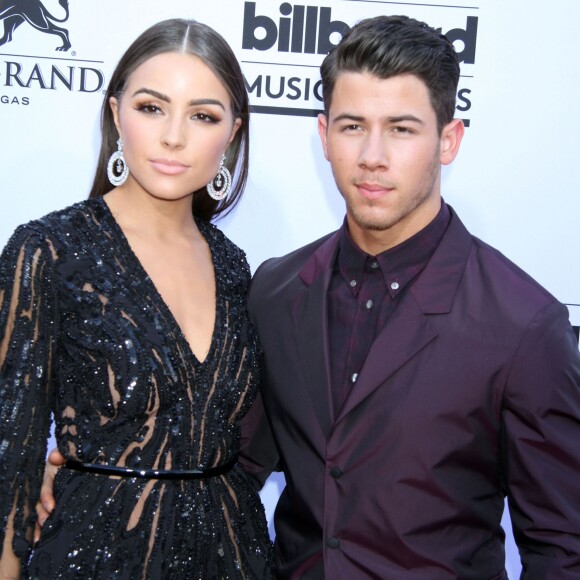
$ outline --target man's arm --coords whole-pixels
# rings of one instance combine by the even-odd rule
[[[504,400],[502,449],[504,473],[515,538],[520,552],[523,567],[522,578],[539,579],[558,578],[559,580],[580,578],[580,443],[580,355],[577,342],[569,323],[567,309],[559,304],[551,304],[539,312],[526,330],[518,347],[508,379]]]
[[[240,463],[244,469],[253,479],[257,489],[261,489],[266,480],[273,471],[278,469],[279,455],[264,408],[260,392],[248,413],[242,419],[240,424],[241,432],[241,441],[239,457]]]

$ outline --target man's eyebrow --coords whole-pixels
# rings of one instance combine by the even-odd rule
[[[135,91],[132,96],[136,96],[140,94],[148,94],[165,102],[170,103],[171,101],[170,97],[153,89],[143,87]],[[205,105],[216,105],[220,107],[225,111],[225,106],[220,100],[207,98],[203,98],[201,99],[193,99],[188,102],[188,106]]]
[[[364,117],[359,115],[356,115],[348,113],[343,113],[331,120],[334,122],[342,121],[346,120],[354,122],[359,122],[364,121]]]
[[[386,117],[386,121],[391,124],[394,124],[404,122],[414,122],[423,125],[425,124],[423,120],[411,114],[403,114],[405,115],[391,116]],[[364,121],[365,117],[349,113],[343,113],[334,118],[333,122],[345,121],[350,121],[358,123]]]
[[[403,122],[414,122],[423,125],[426,123],[419,118],[411,114],[405,114],[407,115],[391,116],[387,117],[387,121],[392,124]]]

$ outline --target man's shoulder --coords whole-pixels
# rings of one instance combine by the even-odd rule
[[[517,298],[533,307],[541,307],[550,303],[559,302],[552,294],[527,272],[496,248],[474,236],[473,240],[480,272],[488,284],[492,285],[498,293],[505,293]]]
[[[272,277],[279,278],[291,278],[297,275],[310,258],[312,258],[319,248],[336,234],[336,232],[332,232],[322,237],[284,255],[279,257],[275,257],[268,259],[261,264],[254,276],[257,279],[268,278]]]
[[[550,304],[558,303],[557,299],[535,279],[498,249],[470,233],[452,209],[452,221],[440,247],[442,257],[433,261],[446,271],[454,269],[449,263],[450,256],[454,258],[455,268],[462,281],[460,285],[461,291],[472,296],[480,296],[488,307],[518,311],[526,316]],[[428,281],[433,284],[433,277]],[[446,275],[446,280],[450,277]]]

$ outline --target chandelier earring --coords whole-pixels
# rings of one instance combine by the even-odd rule
[[[118,150],[113,153],[109,159],[107,167],[107,172],[108,178],[111,184],[117,187],[125,183],[129,175],[129,169],[123,155],[123,145],[120,137],[117,141]]]
[[[218,172],[216,176],[207,186],[207,191],[211,198],[218,201],[223,199],[230,193],[231,187],[231,173],[225,165],[226,156],[223,154]]]

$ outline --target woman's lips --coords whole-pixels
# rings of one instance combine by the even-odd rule
[[[188,169],[188,166],[180,162],[175,160],[165,159],[159,158],[161,159],[152,159],[150,162],[153,167],[159,172],[168,175],[176,175],[180,174],[184,172]]]

